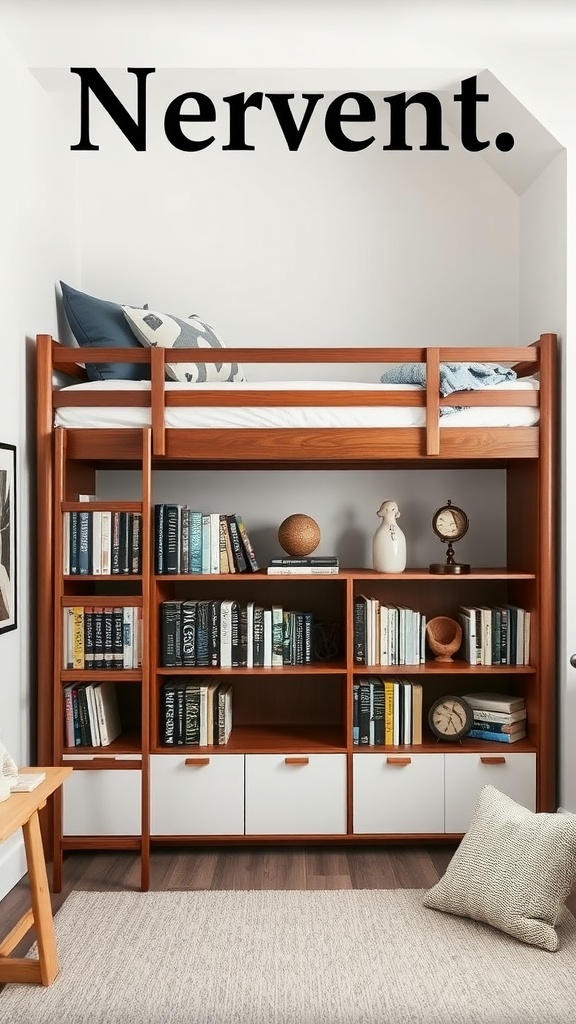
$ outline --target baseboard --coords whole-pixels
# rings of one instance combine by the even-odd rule
[[[0,899],[3,899],[25,874],[27,869],[26,865],[25,850],[21,830],[3,843],[0,847]]]

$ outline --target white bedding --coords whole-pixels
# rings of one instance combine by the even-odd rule
[[[310,428],[399,427],[424,426],[426,410],[422,407],[328,406],[308,407],[235,407],[200,407],[196,408],[170,407],[166,408],[166,426],[180,428]],[[88,406],[55,408],[55,426],[82,428],[97,428],[140,427],[150,425],[150,409],[135,407],[117,407],[103,408]],[[539,410],[533,407],[507,406],[482,407],[476,406],[454,411],[440,418],[441,428],[496,426],[531,426],[538,422]],[[217,384],[196,384],[192,386],[197,392],[207,390],[219,392],[246,390],[351,390],[388,391],[423,390],[417,385],[397,385],[331,381],[272,381],[251,383],[225,382]],[[150,390],[150,381],[103,381],[71,385],[66,391]],[[490,391],[509,390],[537,390],[540,384],[536,378],[525,378],[485,388]],[[166,382],[166,390],[182,390],[182,383]]]

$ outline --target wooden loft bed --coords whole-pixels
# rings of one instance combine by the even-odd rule
[[[38,335],[37,394],[39,454],[50,464],[55,409],[126,408],[146,410],[152,433],[152,460],[166,465],[182,461],[205,464],[286,468],[313,466],[375,466],[393,462],[452,462],[523,459],[550,460],[555,410],[555,335],[545,334],[527,347],[332,348],[272,349],[226,349],[226,356],[244,364],[292,364],[328,367],[335,364],[373,364],[376,375],[385,364],[418,363],[426,364],[426,387],[415,390],[399,387],[385,392],[380,388],[342,391],[336,383],[333,390],[272,390],[229,388],[224,392],[200,386],[165,386],[165,362],[216,362],[222,356],[221,350],[89,349],[89,363],[137,363],[149,365],[150,386],[147,390],[86,391],[62,388],[53,383],[55,374],[67,374],[77,382],[88,381],[80,357],[87,359],[88,351],[62,346],[48,335]],[[421,426],[294,428],[185,429],[166,426],[166,414],[172,409],[215,407],[305,407],[421,409],[425,415]],[[438,385],[441,362],[485,362],[511,365],[520,377],[539,375],[539,390],[485,389],[441,396]],[[141,452],[140,431],[117,427],[92,429],[83,427],[67,429],[68,456],[79,459],[94,459],[101,463],[107,452],[111,460],[139,461]],[[539,409],[539,422],[532,426],[481,426],[441,429],[440,410],[447,407],[495,408],[501,406]]]
[[[270,595],[284,584],[261,572],[250,577],[155,577],[152,561],[153,540],[152,471],[156,469],[360,469],[501,468],[506,470],[506,566],[471,572],[472,604],[516,604],[531,610],[533,626],[530,664],[505,672],[497,667],[455,666],[449,681],[464,693],[506,685],[525,694],[530,730],[527,739],[505,754],[519,774],[536,772],[528,785],[537,810],[552,810],[555,805],[555,537],[556,335],[544,334],[528,346],[378,348],[226,349],[225,359],[261,368],[296,365],[298,374],[328,372],[331,365],[372,365],[375,381],[386,364],[420,363],[426,366],[425,388],[326,381],[192,385],[166,382],[166,362],[220,362],[223,352],[213,349],[81,349],[64,346],[45,334],[37,336],[38,623],[39,763],[68,764],[75,751],[65,748],[62,736],[62,686],[78,676],[62,670],[62,609],[74,603],[97,603],[103,593],[134,594],[149,626],[137,685],[142,696],[137,744],[127,737],[92,765],[88,755],[73,776],[80,785],[80,807],[90,805],[90,782],[111,772],[110,795],[114,804],[115,785],[135,771],[141,775],[142,823],[139,835],[123,836],[64,832],[58,805],[51,820],[56,886],[61,879],[63,849],[118,848],[141,851],[143,888],[148,884],[150,845],[176,829],[154,830],[149,810],[170,800],[170,790],[151,796],[154,764],[167,761],[158,730],[159,691],[167,669],[159,668],[157,627],[160,603],[170,595],[188,595],[193,578],[201,589],[217,587],[221,596],[250,590],[249,583]],[[78,493],[95,493],[97,469],[142,469],[142,502],[96,502],[94,507],[139,508],[143,514],[143,571],[123,588],[118,578],[62,576],[63,512],[79,508]],[[359,671],[352,658],[353,595],[385,586],[415,588],[424,607],[457,607],[460,584],[416,568],[387,579],[363,567],[341,569],[333,608],[344,618],[346,638],[345,666],[332,670],[315,666],[303,673],[325,695],[339,692],[337,740],[329,749],[347,763],[347,827],[331,841],[406,840],[401,829],[355,828],[354,763],[365,770],[375,763],[352,747],[350,720],[353,683]],[[514,368],[518,379],[492,388],[440,395],[441,365],[447,363],[495,363]],[[83,363],[144,363],[150,380],[96,384],[88,380]],[[244,669],[249,684],[238,689],[243,720],[258,716],[259,673]],[[277,747],[256,721],[257,742],[234,741],[232,752],[250,760],[256,751],[277,752]],[[322,745],[323,722],[309,705],[310,756]],[[291,668],[277,678],[277,691],[287,703],[299,670]],[[418,669],[430,694],[441,671],[430,662]],[[429,743],[412,751],[444,755],[454,765],[460,753]],[[258,827],[240,838],[255,842],[285,841]],[[298,412],[297,424],[269,425],[285,410]],[[335,412],[329,426],[306,419],[319,410]],[[501,745],[493,743],[486,762],[503,762]],[[306,595],[334,586],[317,577]],[[256,427],[242,419],[247,409],[259,411]],[[462,751],[477,756],[480,746],[465,741]],[[298,735],[284,753],[301,753]],[[219,832],[194,841],[218,843]],[[301,835],[298,841],[324,841],[324,837]],[[374,806],[386,806],[386,799],[375,793]],[[415,833],[440,831],[414,828]],[[186,425],[192,412],[195,426]]]

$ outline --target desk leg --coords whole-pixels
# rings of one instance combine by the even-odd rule
[[[23,827],[23,833],[26,853],[31,902],[39,954],[40,980],[44,986],[50,985],[58,973],[58,962],[53,917],[38,812],[35,812]]]

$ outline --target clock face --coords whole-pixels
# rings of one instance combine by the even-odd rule
[[[454,696],[445,696],[435,701],[430,708],[428,719],[430,728],[437,739],[445,741],[457,741],[464,737],[471,729],[473,721],[473,713],[469,704],[462,698]]]
[[[454,541],[459,540],[464,536],[468,529],[469,522],[466,513],[461,509],[448,502],[447,505],[440,508],[435,512],[432,521],[432,525],[435,533],[444,541]]]

